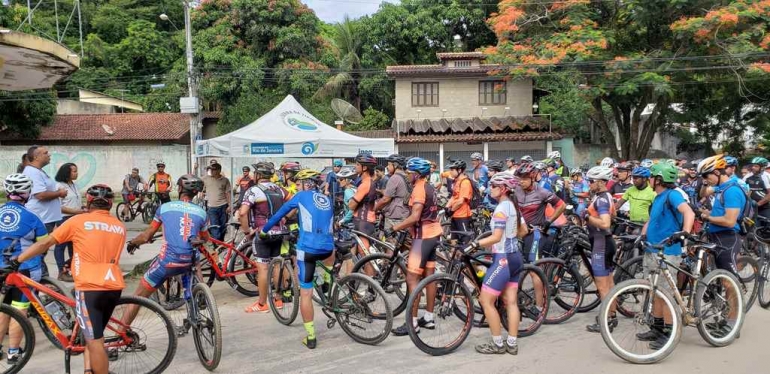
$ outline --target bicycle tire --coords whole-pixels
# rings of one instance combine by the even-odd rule
[[[245,296],[250,297],[255,297],[259,295],[257,268],[253,267],[241,257],[235,254],[233,254],[229,260],[227,266],[227,272],[232,272],[249,269],[253,269],[255,270],[244,274],[228,277],[226,279],[233,289]],[[252,258],[252,247],[243,248],[242,253],[248,258]]]
[[[617,270],[616,268],[613,275],[614,283],[618,284],[631,279],[643,279],[643,256],[637,256],[625,261]],[[617,311],[626,317],[632,318],[634,314],[629,306],[625,306],[627,298],[618,302]]]
[[[579,260],[571,263],[576,264],[580,267],[576,267],[583,280],[584,295],[582,304],[578,309],[578,313],[585,313],[591,311],[600,305],[601,301],[593,278],[588,268],[589,264],[584,263],[579,255],[575,255]]]
[[[524,264],[522,268],[517,295],[521,321],[519,325],[518,337],[524,337],[533,335],[543,324],[548,313],[550,301],[547,279],[542,269],[534,265]],[[522,285],[530,273],[544,285],[540,294],[543,299],[542,306],[538,305],[537,298],[537,290],[534,284],[534,277],[532,290],[524,290]],[[522,323],[525,318],[525,316],[533,321],[529,327],[522,328]],[[500,315],[503,326],[507,326],[507,312]],[[531,307],[541,307],[537,313],[532,312],[538,308]]]
[[[393,322],[393,311],[385,296],[384,292],[377,282],[362,274],[352,273],[340,279],[334,287],[332,299],[332,307],[337,321],[345,333],[358,343],[370,345],[377,345],[386,339],[390,333]],[[360,324],[365,323],[372,324],[376,321],[385,321],[384,325],[375,329],[376,336],[364,336],[357,334],[356,328],[360,329]],[[371,302],[382,300],[382,305],[378,307],[376,311],[372,311]],[[349,287],[348,297],[339,294]],[[343,310],[352,311],[355,313],[342,313]],[[351,324],[351,316],[356,321]],[[342,300],[346,301],[345,305],[341,305]]]
[[[136,317],[129,327],[129,331],[132,338],[130,344],[119,346],[117,350],[117,357],[115,361],[110,362],[110,372],[117,374],[141,373],[154,374],[160,374],[166,370],[174,358],[178,343],[175,326],[169,314],[159,305],[149,299],[132,296],[122,296],[119,300],[108,324],[108,328],[104,332],[106,345],[111,341],[126,341],[116,335],[115,331],[123,329],[118,322],[122,320],[122,306],[131,305],[137,305],[150,313],[150,317],[156,316],[159,320],[161,326],[146,327],[144,322],[151,319],[140,318],[145,315],[142,310],[138,311]],[[158,357],[158,352],[165,352],[159,362],[146,369],[137,369],[136,365],[143,361],[133,354],[148,352],[148,356],[154,359]],[[158,334],[165,335],[168,339],[164,347],[152,346],[148,348],[149,336]]]
[[[770,264],[768,264],[770,254],[768,254],[766,249],[762,253],[761,261],[762,267],[761,265],[760,272],[758,282],[758,302],[760,306],[764,309],[770,308],[770,286],[768,283],[768,272],[770,269]],[[765,291],[768,290],[767,294]]]
[[[675,299],[665,289],[657,288],[655,296],[663,300],[672,316],[672,336],[666,344],[659,350],[651,350],[652,353],[643,355],[632,353],[620,346],[609,329],[608,319],[610,308],[616,299],[634,291],[647,293],[645,300],[649,301],[649,293],[653,290],[650,282],[644,279],[631,279],[616,285],[610,291],[601,306],[598,319],[603,341],[614,354],[624,360],[636,364],[650,364],[659,362],[669,356],[675,350],[681,339],[683,325],[682,321],[681,310],[677,305]],[[651,320],[648,315],[622,321],[625,322],[636,323],[640,321]],[[629,341],[637,342],[636,336],[632,336]],[[632,329],[632,334],[636,334],[636,329]]]
[[[394,264],[391,263],[391,256],[383,253],[376,253],[365,256],[353,265],[352,273],[359,273],[364,274],[364,266],[368,263],[373,263],[372,267],[374,268],[375,275],[371,278],[381,286],[385,290],[392,288],[392,292],[386,291],[386,295],[391,295],[396,297],[388,297],[388,302],[395,306],[393,309],[393,315],[398,316],[405,310],[408,296],[406,288],[406,267],[400,259]],[[384,274],[382,274],[393,265],[389,279],[385,279]]]
[[[709,317],[704,317],[704,306],[703,304],[704,296],[711,298],[706,292],[718,292],[725,282],[729,283],[734,290],[740,290],[739,281],[735,275],[725,270],[717,269],[708,273],[698,284],[696,291],[696,298],[694,302],[695,315],[699,317],[697,327],[699,333],[704,340],[711,345],[717,347],[722,347],[731,344],[736,338],[740,330],[745,319],[745,311],[742,292],[736,292],[738,311],[735,325],[727,334],[722,337],[718,337],[713,335],[708,321]],[[717,278],[720,284],[710,285]],[[720,294],[720,297],[715,299],[723,299]],[[718,319],[715,323],[719,324]],[[724,312],[720,311],[720,315]]]
[[[57,324],[61,329],[63,334],[70,337],[77,317],[74,308],[65,303],[61,302],[54,298],[42,292],[38,292],[38,297],[41,304],[44,308],[51,303],[55,303],[59,309],[65,312],[68,323],[68,328],[64,330],[58,322]],[[50,330],[34,308],[29,308],[29,315],[34,317],[48,341],[58,349],[63,350],[64,348],[54,333]],[[41,278],[40,284],[49,288],[62,295],[70,297],[70,288],[66,286],[63,282],[51,277],[46,276]]]
[[[145,205],[144,203],[144,208],[142,211],[142,219],[145,224],[149,224],[152,221],[154,212],[153,205],[152,203],[146,203]]]
[[[473,298],[467,287],[449,274],[439,273],[427,277],[421,281],[410,295],[407,304],[407,311],[411,311],[418,297],[429,284],[436,283],[436,303],[434,314],[436,325],[445,323],[449,323],[457,318],[456,307],[457,294],[447,295],[449,299],[445,301],[445,291],[450,289],[460,293],[467,313],[464,313],[465,319],[460,319],[463,323],[458,336],[451,339],[449,343],[440,347],[430,345],[422,340],[426,335],[418,334],[413,325],[411,313],[405,313],[406,324],[410,338],[417,348],[426,353],[433,356],[439,356],[448,354],[460,347],[467,338],[472,327],[474,319]]]
[[[130,208],[129,204],[125,202],[121,202],[116,206],[115,211],[116,216],[118,217],[120,221],[127,222],[132,222],[135,217],[133,213]],[[122,213],[124,207],[129,206],[129,207],[129,213],[127,217],[120,213]]]
[[[744,305],[745,314],[749,311],[757,299],[759,287],[759,264],[755,257],[744,255],[738,257],[736,261],[736,266],[739,272],[738,276],[743,293]],[[744,275],[744,271],[748,268],[749,272]]]
[[[294,269],[291,260],[282,258],[274,258],[271,262],[268,271],[268,304],[273,314],[280,323],[287,326],[292,324],[298,315],[300,300],[300,291],[298,281],[294,273]],[[280,274],[277,275],[278,280],[277,283],[278,287],[276,288],[273,281],[276,277],[274,273],[276,268],[281,269]],[[292,303],[287,316],[280,313],[287,308],[287,302]],[[276,297],[281,299],[283,303],[282,307],[278,308],[275,303]],[[288,276],[288,286],[284,286],[284,279]]]
[[[0,315],[5,314],[18,323],[22,331],[22,337],[23,347],[20,347],[23,351],[22,355],[15,365],[8,365],[6,360],[0,360],[0,368],[3,374],[14,374],[20,372],[29,361],[34,353],[35,343],[35,333],[32,323],[20,311],[15,308],[5,304],[0,304]],[[47,328],[42,330],[46,332]],[[0,339],[0,343],[4,340]]]
[[[210,311],[208,320],[204,322],[207,330],[211,331],[210,340],[201,335],[205,332],[200,326],[201,322],[200,307],[198,307],[199,315],[195,319],[199,319],[198,324],[193,325],[193,338],[198,356],[201,363],[208,371],[213,371],[220,364],[222,349],[222,341],[221,322],[215,299],[209,287],[202,283],[198,283],[193,287],[192,294],[192,302],[201,306],[201,302],[205,302],[206,310]],[[209,340],[213,346],[213,351],[210,356],[205,352],[202,346],[204,340]]]
[[[180,275],[175,276],[164,279],[162,283],[158,285],[156,291],[149,297],[156,302],[167,311],[171,311],[176,310],[185,305],[184,292],[184,287],[182,283],[182,276]]]
[[[551,301],[557,304],[560,308],[552,308],[550,305],[544,323],[547,324],[558,324],[567,321],[576,314],[578,308],[582,302],[583,296],[583,285],[579,273],[572,267],[567,267],[563,260],[555,258],[546,258],[535,262],[535,265],[541,268],[546,276]],[[576,294],[574,301],[559,296],[562,290],[566,291],[571,290]],[[564,312],[559,313],[560,310]]]

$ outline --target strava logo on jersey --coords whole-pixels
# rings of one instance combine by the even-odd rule
[[[123,234],[126,232],[123,226],[119,225],[112,224],[108,224],[103,222],[93,221],[85,221],[84,224],[84,229],[88,231],[95,231],[93,230],[108,232],[108,233]]]

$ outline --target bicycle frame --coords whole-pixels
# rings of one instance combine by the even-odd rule
[[[243,253],[238,249],[244,247],[245,238],[239,245],[237,249],[234,244],[223,242],[213,238],[209,238],[208,241],[214,244],[218,247],[222,247],[226,248],[226,252],[221,262],[222,266],[228,263],[233,256],[237,256],[250,265],[251,267],[249,268],[232,272],[227,272],[220,267],[219,254],[215,255],[206,250],[201,246],[198,248],[201,254],[208,260],[212,267],[218,278],[227,278],[249,273],[253,273],[257,271],[257,263]]]

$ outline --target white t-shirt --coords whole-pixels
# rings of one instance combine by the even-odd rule
[[[67,196],[63,198],[60,198],[62,208],[63,207],[68,207],[68,208],[80,210],[83,206],[81,197],[74,183],[70,184],[59,182],[57,182],[58,188],[63,188],[67,190]],[[63,213],[62,216],[67,217],[72,216],[72,214]]]
[[[44,223],[48,223],[61,221],[62,217],[61,208],[61,203],[58,197],[47,201],[42,201],[36,198],[35,194],[43,192],[54,192],[58,190],[58,184],[43,171],[33,166],[29,165],[24,168],[23,174],[27,175],[32,180],[33,184],[31,195],[25,207],[37,215]]]
[[[510,200],[506,200],[499,203],[493,212],[490,223],[490,229],[493,231],[497,229],[504,229],[504,233],[500,242],[494,244],[492,248],[492,253],[514,253],[519,251],[519,242],[517,236],[517,227],[516,222],[519,221],[525,225],[524,218],[517,215],[514,204]]]

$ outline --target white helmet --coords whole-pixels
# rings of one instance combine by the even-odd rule
[[[7,176],[3,183],[3,187],[7,194],[30,194],[32,189],[33,183],[31,179],[27,176],[23,174],[14,173]]]
[[[550,153],[549,153],[547,158],[552,159],[561,159],[561,155],[559,151],[554,151]]]
[[[349,169],[344,169],[340,170],[340,172],[335,174],[338,178],[343,179],[350,179],[354,178],[357,174],[353,169],[347,168]]]
[[[612,168],[616,161],[609,157],[605,157],[601,162],[600,165],[607,168]]]
[[[645,159],[641,161],[640,166],[645,168],[649,168],[652,167],[653,163],[654,162],[650,159]]]
[[[475,152],[471,154],[470,159],[473,160],[479,160],[479,161],[483,160],[483,156],[482,154],[478,152]]]
[[[608,181],[612,178],[613,174],[613,170],[611,167],[599,166],[595,166],[589,170],[586,174],[586,178],[589,180],[601,180]]]

